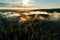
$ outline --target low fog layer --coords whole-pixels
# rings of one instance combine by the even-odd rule
[[[16,20],[19,19],[19,22],[23,22],[27,21],[31,19],[40,19],[50,21],[56,21],[60,20],[60,13],[55,13],[57,12],[51,13],[42,12],[39,14],[37,14],[38,12],[30,14],[28,13],[21,13],[9,12],[3,12],[5,13],[0,12],[0,14],[3,18],[7,18],[9,20],[14,20],[12,19]],[[41,14],[41,13],[45,13],[46,14]],[[45,15],[45,16],[44,17],[44,15]],[[46,18],[46,16],[47,16],[47,17]]]

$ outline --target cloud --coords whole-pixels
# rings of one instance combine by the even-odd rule
[[[7,3],[20,3],[22,1],[20,0],[0,0],[0,2]]]
[[[0,2],[7,3],[18,3],[29,4],[30,2],[30,4],[36,1],[32,0],[0,0]]]

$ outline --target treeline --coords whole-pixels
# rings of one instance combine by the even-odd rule
[[[60,8],[55,8],[57,9],[41,9],[31,10],[34,11],[40,11],[50,13],[54,13],[55,12],[60,13]]]
[[[59,40],[60,38],[60,23],[56,21],[49,21],[38,19],[33,20],[33,19],[27,21],[23,23],[19,23],[18,21],[20,20],[12,21],[13,20],[9,21],[5,18],[3,18],[0,14],[0,40]]]
[[[5,9],[0,9],[0,12],[16,12],[18,10],[11,10],[7,9],[9,10]]]
[[[60,13],[60,8],[57,8],[53,9],[42,9],[30,10],[31,11],[40,11],[50,13],[54,13],[55,12]],[[24,11],[16,10],[11,10],[7,9],[9,10],[5,9],[0,9],[0,12],[22,12]]]

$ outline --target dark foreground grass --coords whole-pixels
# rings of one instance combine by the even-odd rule
[[[31,21],[23,22],[25,23],[20,23],[17,21],[7,21],[7,20],[2,18],[1,16],[0,19],[0,40],[59,40],[60,36],[60,23],[56,21],[49,21],[37,19]]]

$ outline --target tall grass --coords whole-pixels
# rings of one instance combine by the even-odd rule
[[[14,21],[8,21],[0,16],[0,40],[59,40],[60,36],[59,33],[60,35],[60,23],[56,21],[49,21],[37,19],[33,20],[30,20],[23,23],[19,23],[18,20]]]

